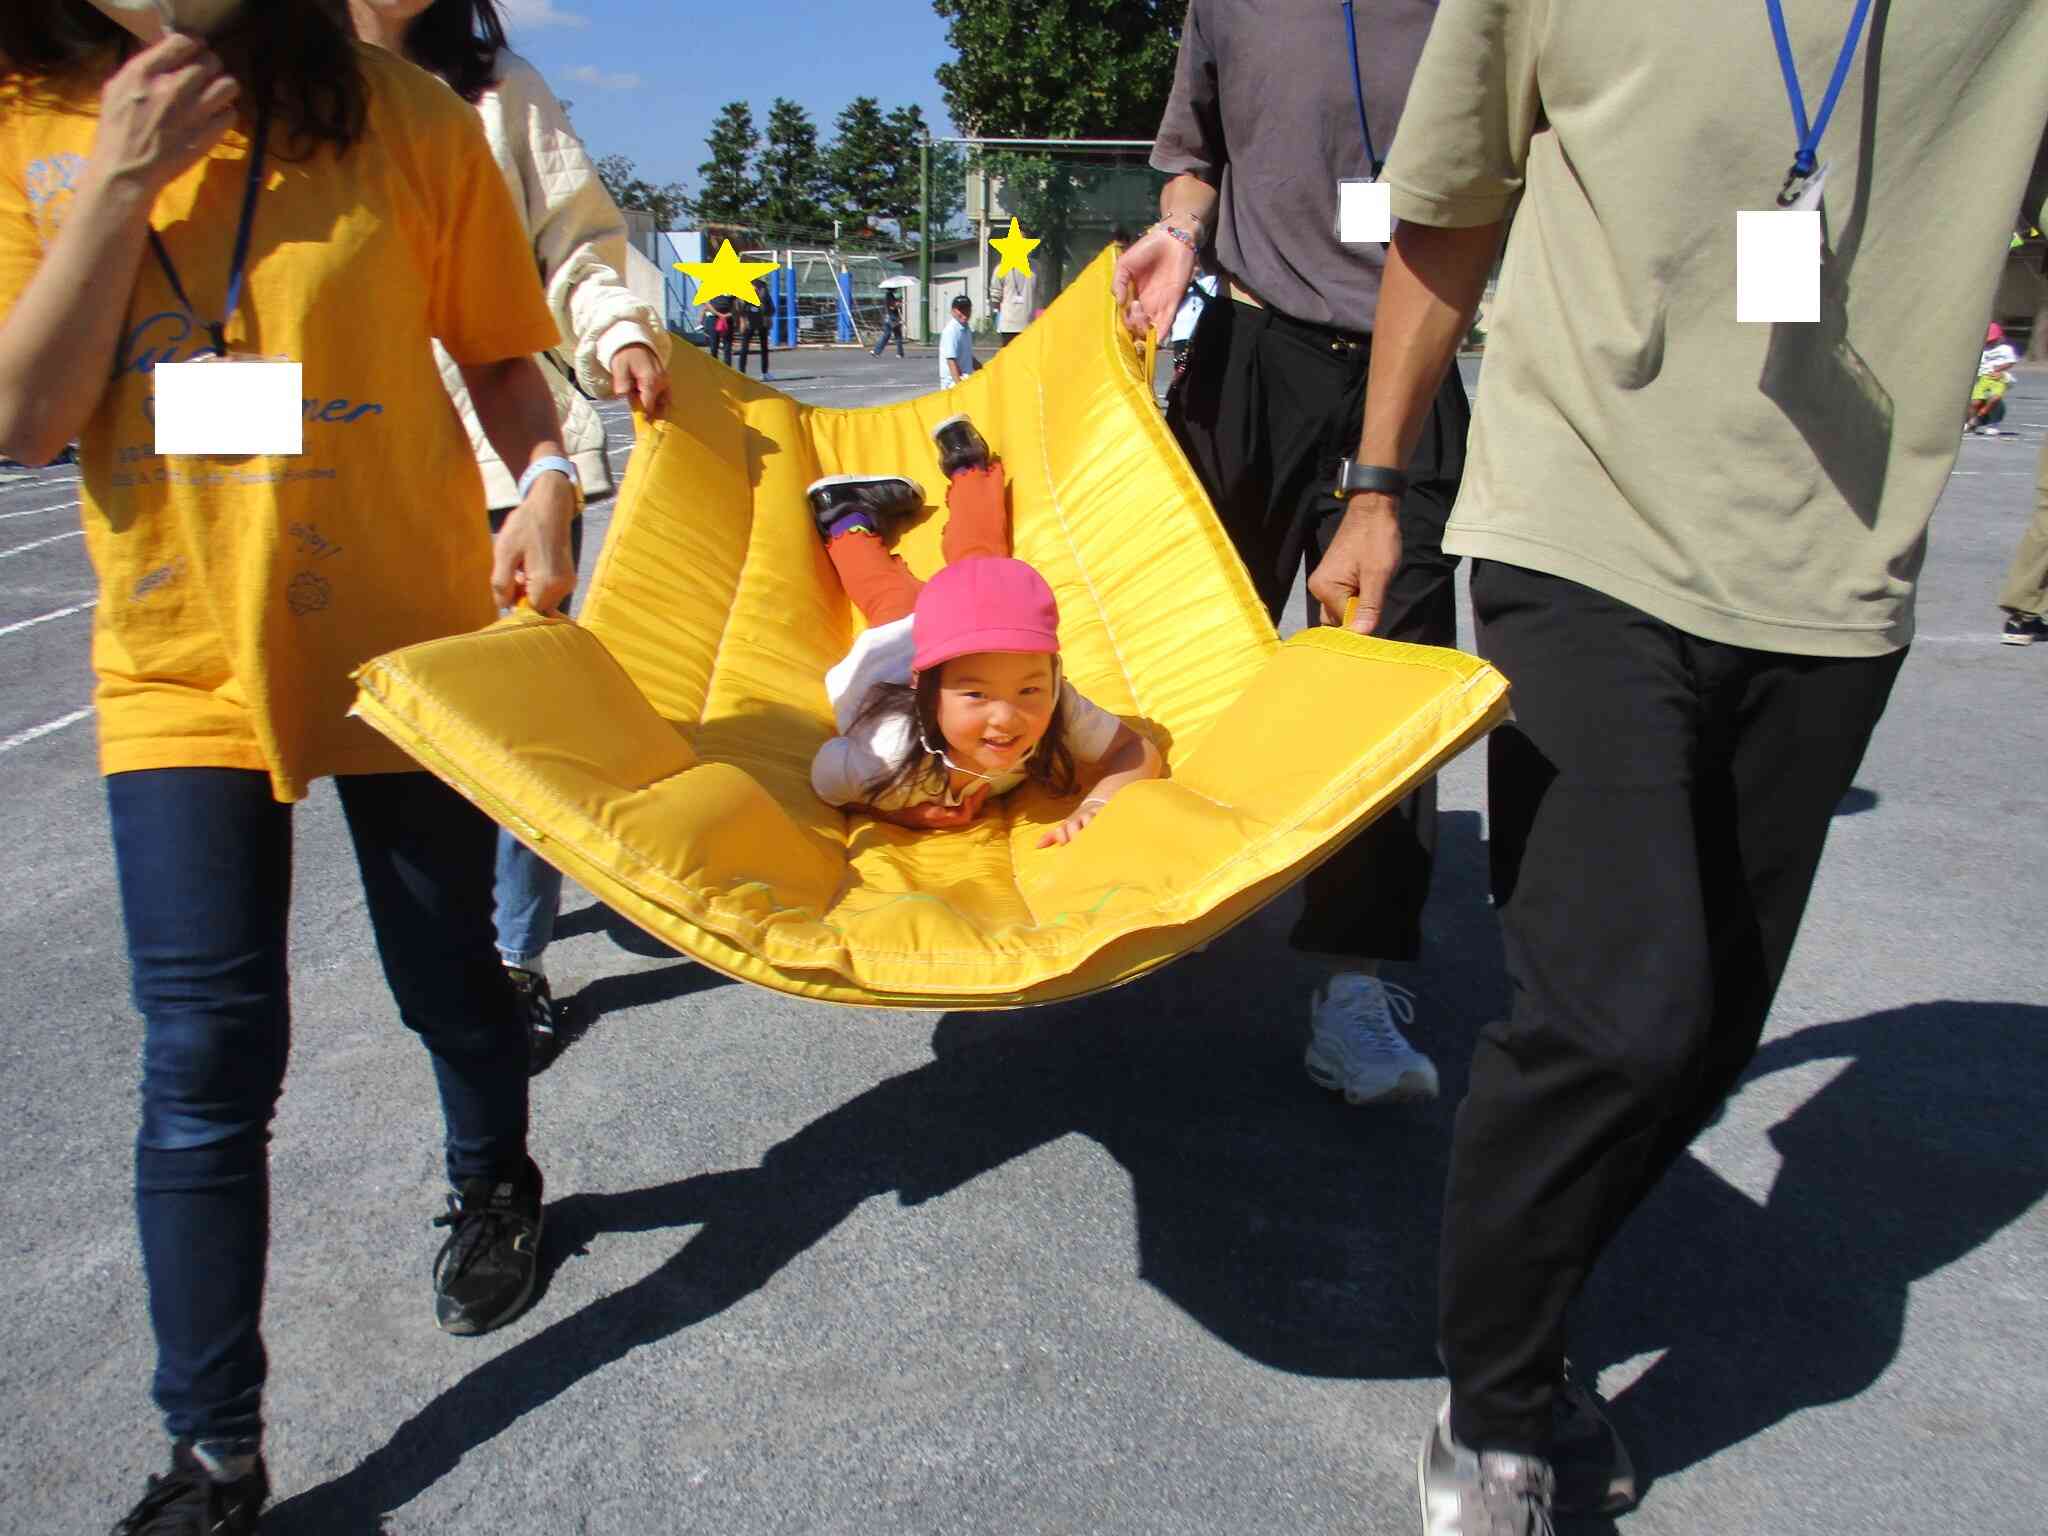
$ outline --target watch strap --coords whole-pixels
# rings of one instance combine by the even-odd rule
[[[1339,471],[1332,493],[1340,501],[1358,493],[1373,493],[1386,494],[1397,498],[1404,495],[1408,487],[1408,478],[1405,471],[1389,467],[1359,464],[1347,458],[1340,463]]]
[[[520,476],[517,485],[517,496],[523,501],[534,483],[541,474],[551,471],[562,473],[581,496],[582,489],[580,475],[573,461],[563,456],[549,455],[535,459]]]

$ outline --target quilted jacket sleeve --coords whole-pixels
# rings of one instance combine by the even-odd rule
[[[497,93],[506,145],[520,167],[528,223],[546,292],[579,381],[594,395],[611,395],[611,358],[621,347],[633,343],[649,345],[666,364],[672,342],[660,315],[625,286],[621,276],[627,261],[625,223],[556,97],[531,63],[508,51],[500,55]]]

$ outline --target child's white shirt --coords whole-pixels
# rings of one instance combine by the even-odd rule
[[[1979,377],[1986,377],[1998,371],[2014,367],[2020,361],[2018,351],[2010,344],[2002,342],[1984,349],[1980,363]]]
[[[815,793],[830,805],[869,803],[868,786],[923,749],[907,720],[892,719],[852,732],[853,722],[877,684],[909,684],[914,653],[913,620],[909,617],[863,632],[844,659],[827,672],[825,681],[839,734],[824,744],[814,759],[810,776]],[[1121,722],[1063,680],[1061,691],[1067,741],[1078,761],[1097,762],[1111,749]],[[961,796],[949,789],[940,794],[922,786],[894,791],[875,803],[879,809],[895,810],[922,803],[959,804]],[[988,781],[991,798],[1016,789],[1027,777],[1024,764]]]

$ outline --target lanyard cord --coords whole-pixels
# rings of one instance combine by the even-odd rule
[[[1382,163],[1377,155],[1368,122],[1362,84],[1362,76],[1356,34],[1354,0],[1342,0],[1350,49],[1356,106],[1370,173],[1376,179],[1382,170]],[[1862,0],[1867,7],[1868,0]]]
[[[198,322],[198,314],[155,227],[148,229],[150,244],[176,296],[189,316],[207,331],[217,354],[225,358],[229,353],[225,331],[239,306],[253,229],[253,221],[265,163],[270,113],[267,106],[259,109],[248,164],[245,191],[232,255],[224,311],[217,322]]]
[[[1857,0],[1845,41],[1815,120],[1809,125],[1803,96],[1785,20],[1782,0],[1766,0],[1769,18],[1794,117],[1798,141],[1790,179],[1811,176],[1816,168],[1816,153],[1841,93],[1863,31],[1872,0]]]

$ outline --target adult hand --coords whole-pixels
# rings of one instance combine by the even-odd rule
[[[1060,824],[1047,832],[1035,846],[1040,849],[1067,844],[1080,834],[1092,821],[1106,803],[1100,799],[1091,798],[1082,802],[1075,812]]]
[[[523,502],[510,513],[495,539],[492,581],[493,595],[501,608],[511,608],[522,594],[535,610],[552,613],[574,589],[576,576],[571,549],[571,526],[577,511],[575,490],[564,475],[550,472],[537,477]]]
[[[202,40],[172,33],[139,52],[114,73],[101,90],[101,113],[89,162],[92,171],[103,179],[128,181],[152,199],[212,149],[234,123],[239,86]]]
[[[614,396],[629,398],[646,418],[652,419],[666,409],[669,393],[668,373],[655,351],[647,344],[633,343],[619,348],[610,363]]]
[[[1377,627],[1388,586],[1402,555],[1396,498],[1382,493],[1359,493],[1352,497],[1338,531],[1308,580],[1309,593],[1321,604],[1327,624],[1342,625],[1348,600],[1357,598],[1357,609],[1349,628],[1360,634],[1372,634]]]
[[[1132,336],[1142,341],[1148,329],[1166,337],[1195,271],[1195,253],[1188,245],[1156,227],[1126,249],[1117,261],[1112,286],[1126,325]]]

